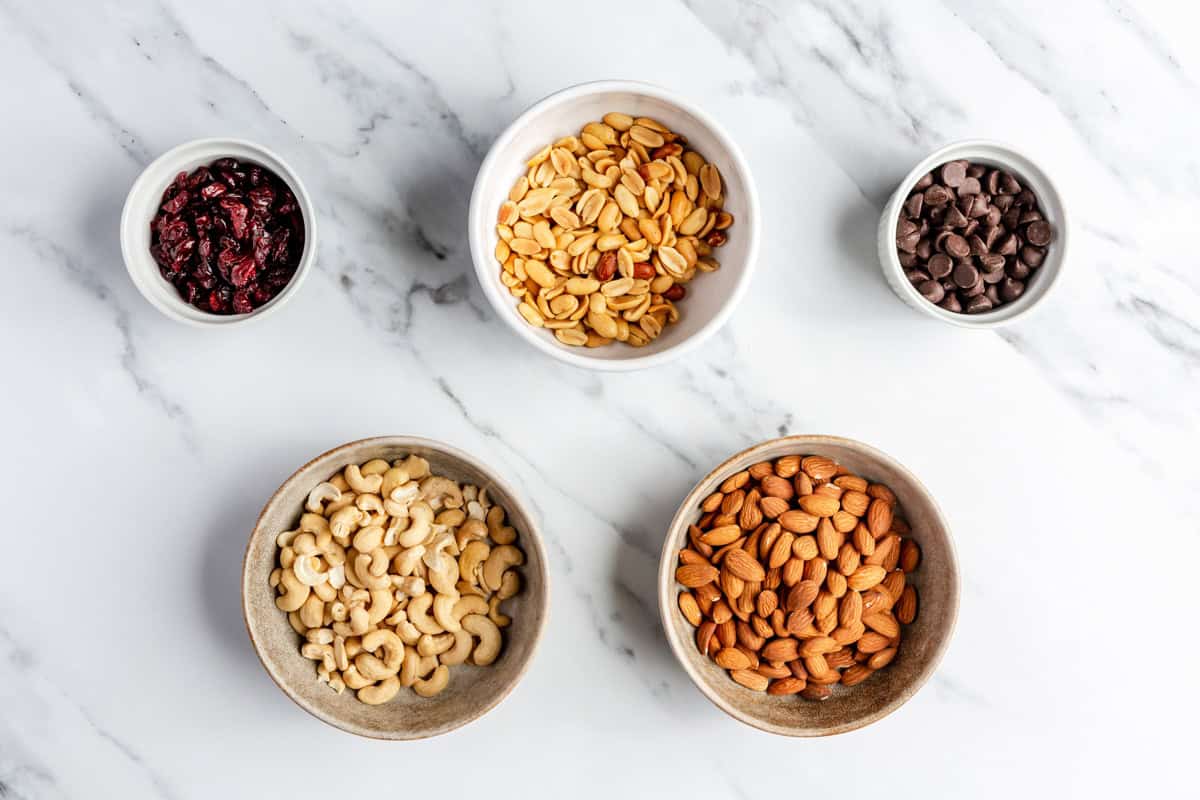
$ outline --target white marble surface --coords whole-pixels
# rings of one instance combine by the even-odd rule
[[[780,791],[820,796],[954,797],[1188,795],[1200,672],[1194,617],[1200,510],[1200,272],[1192,231],[1200,214],[1200,21],[1192,3],[766,2],[508,3],[75,3],[0,1],[2,325],[5,524],[0,592],[0,798],[406,795],[568,796],[761,796]],[[241,623],[237,581],[245,538],[263,500],[294,467],[325,448],[362,436],[405,431],[446,439],[478,454],[524,485],[545,522],[556,590],[547,637],[531,671],[516,693],[483,720],[440,740],[398,745],[359,740],[319,724],[277,691],[254,658]],[[784,431],[846,434],[879,446],[910,466],[936,494],[955,529],[965,590],[956,638],[935,680],[900,711],[869,729],[823,741],[786,741],[739,726],[706,702],[675,664],[659,631],[653,584],[662,532],[683,492],[724,455]],[[678,89],[704,104],[741,142],[758,180],[765,217],[761,269],[731,324],[700,353],[655,372],[601,376],[561,366],[525,347],[486,308],[470,267],[463,227],[471,181],[491,138],[531,101],[568,84],[607,77],[639,78]],[[120,263],[116,222],[127,186],[154,155],[186,139],[238,135],[272,146],[303,173],[324,225],[318,268],[295,301],[269,322],[225,333],[185,328],[159,315],[135,291]],[[1041,314],[1000,334],[959,331],[920,317],[889,294],[874,262],[875,217],[894,182],[921,156],[946,140],[979,136],[1008,140],[1034,153],[1063,183],[1076,231],[1065,284]]]

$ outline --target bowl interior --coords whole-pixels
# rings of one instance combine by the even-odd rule
[[[884,454],[860,443],[835,437],[795,436],[766,442],[733,457],[711,473],[688,495],[673,521],[664,548],[659,578],[660,603],[667,640],[693,681],[717,706],[742,722],[773,733],[795,736],[822,736],[854,730],[882,718],[908,700],[932,674],[950,638],[957,612],[958,596],[957,566],[948,528],[931,496],[912,474]],[[901,513],[909,522],[923,554],[920,566],[909,578],[918,591],[919,612],[913,624],[905,627],[898,655],[892,663],[855,687],[835,687],[833,697],[819,703],[796,697],[776,697],[742,688],[710,659],[701,655],[695,645],[695,630],[678,609],[678,596],[682,588],[673,578],[679,549],[685,545],[687,527],[700,517],[699,504],[729,476],[762,460],[771,460],[787,454],[817,454],[830,457],[862,477],[888,485],[897,496]]]
[[[537,645],[546,617],[548,585],[544,552],[536,527],[510,489],[489,470],[455,449],[428,440],[405,437],[385,437],[344,445],[311,461],[289,478],[266,505],[251,536],[244,563],[243,600],[246,625],[262,663],[275,682],[301,707],[329,724],[358,735],[389,739],[416,739],[444,733],[478,718],[499,703],[519,682]],[[346,465],[376,458],[394,459],[414,453],[428,460],[434,472],[488,489],[490,495],[508,511],[510,522],[519,532],[517,544],[526,555],[526,563],[518,568],[525,582],[522,591],[504,605],[513,622],[504,631],[504,648],[496,661],[486,668],[465,664],[452,667],[449,686],[434,698],[422,698],[406,688],[390,703],[372,707],[359,702],[349,689],[339,696],[317,680],[314,662],[300,656],[301,639],[289,625],[286,615],[274,606],[275,593],[267,583],[276,563],[275,536],[297,524],[306,495],[316,483],[327,479]]]
[[[1059,278],[1067,249],[1069,233],[1063,200],[1054,183],[1040,167],[1027,157],[1004,145],[985,141],[969,141],[950,145],[934,153],[916,166],[900,185],[887,210],[880,233],[880,249],[887,247],[887,265],[894,275],[893,285],[908,301],[927,313],[957,325],[968,327],[990,327],[1013,320],[1029,311],[1045,297]],[[1054,236],[1042,266],[1032,275],[1025,291],[1016,301],[982,314],[955,314],[927,301],[908,281],[899,262],[895,244],[895,231],[904,201],[919,177],[945,163],[960,158],[1010,171],[1026,187],[1030,188],[1037,197],[1040,211],[1054,229]]]
[[[587,361],[614,361],[643,359],[667,352],[694,336],[725,321],[721,312],[735,303],[752,264],[756,244],[754,202],[748,171],[730,140],[705,115],[658,94],[654,86],[638,90],[607,89],[584,86],[555,95],[529,109],[498,139],[480,173],[472,199],[470,236],[475,263],[482,287],[500,316],[540,349],[556,355],[566,353]],[[496,215],[516,180],[526,172],[525,162],[546,145],[568,135],[577,135],[583,125],[613,111],[654,118],[687,138],[689,146],[719,168],[726,197],[725,209],[734,215],[735,222],[728,231],[728,242],[712,254],[722,265],[715,273],[699,274],[687,287],[689,295],[679,304],[680,322],[667,326],[656,340],[641,348],[618,345],[592,349],[569,347],[558,342],[550,330],[531,328],[517,313],[517,302],[499,280],[501,268],[493,256],[497,242]]]
[[[149,165],[132,187],[123,210],[121,225],[121,245],[126,266],[137,287],[150,302],[170,316],[188,322],[207,325],[232,324],[259,316],[280,305],[297,290],[304,274],[314,255],[316,244],[315,214],[306,191],[296,174],[277,156],[253,143],[229,139],[210,139],[190,142],[168,151]],[[150,225],[162,202],[162,194],[179,172],[189,172],[226,155],[270,169],[285,182],[296,196],[305,224],[305,243],[296,272],[286,287],[267,303],[246,314],[219,315],[206,312],[192,306],[182,299],[173,285],[164,278],[150,253],[151,236]]]

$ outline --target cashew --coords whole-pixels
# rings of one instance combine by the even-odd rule
[[[335,668],[332,646],[305,642],[301,647],[301,654],[304,658],[314,660],[320,661],[331,670]]]
[[[347,483],[355,493],[377,493],[382,485],[382,474],[363,475],[358,465],[351,464],[344,469],[343,475]]]
[[[466,505],[466,515],[468,518],[482,521],[486,518],[486,511],[484,506],[477,500],[469,500]]]
[[[391,611],[394,604],[394,598],[390,588],[370,591],[370,605],[368,611],[368,624],[376,625],[383,621]]]
[[[466,516],[464,512],[460,509],[455,508],[444,510],[438,513],[434,520],[435,524],[441,525],[450,528],[456,528],[465,522]]]
[[[300,620],[308,628],[317,628],[321,627],[323,622],[324,604],[320,597],[311,593],[299,610]]]
[[[311,587],[326,582],[328,578],[328,572],[323,567],[321,559],[315,555],[301,555],[293,561],[292,570],[297,580],[304,585]]]
[[[453,615],[453,610],[459,599],[457,594],[439,593],[435,597],[432,604],[433,616],[436,622],[446,631],[454,632],[460,629],[460,621]]]
[[[333,500],[325,502],[324,513],[328,518],[338,511],[346,507],[352,506],[356,498],[356,494],[348,489],[342,491],[341,497],[337,500]]]
[[[416,693],[423,697],[433,697],[445,689],[448,683],[449,677],[449,669],[444,664],[436,667],[431,678],[427,680],[418,680],[414,683],[413,688]]]
[[[402,467],[391,467],[383,473],[380,491],[380,495],[385,500],[391,498],[392,492],[396,489],[410,482],[411,479],[407,471]]]
[[[482,597],[486,595],[486,590],[465,580],[460,578],[456,585],[456,589],[460,595],[474,595]]]
[[[276,539],[276,545],[281,549],[290,546],[295,537],[302,531],[300,530],[291,530],[281,532]]]
[[[482,565],[487,559],[491,549],[484,541],[472,540],[462,549],[458,560],[460,577],[472,584],[478,584],[480,580]]]
[[[328,583],[330,587],[336,590],[342,588],[346,582],[346,576],[344,560],[344,552],[343,554],[343,563],[331,567],[328,571]]]
[[[347,543],[350,536],[358,526],[363,516],[361,510],[354,506],[346,506],[333,513],[329,520],[329,529],[333,536],[343,545]]]
[[[373,682],[360,675],[356,667],[352,664],[342,671],[342,676],[346,686],[352,690],[356,690],[371,686]]]
[[[337,501],[341,499],[342,492],[335,486],[328,482],[323,482],[316,485],[309,493],[306,503],[306,510],[313,513],[324,513],[323,503],[326,501]]]
[[[435,510],[443,508],[460,508],[463,504],[463,498],[461,490],[457,483],[447,477],[431,475],[420,481],[420,496]]]
[[[357,698],[362,702],[369,705],[379,705],[394,699],[401,687],[399,679],[392,675],[375,685],[363,687],[357,691]]]
[[[332,644],[334,640],[334,635],[331,629],[322,627],[314,629],[308,631],[305,638],[308,642],[316,644]]]
[[[461,622],[464,617],[471,614],[480,615],[486,615],[489,609],[488,602],[481,597],[469,595],[461,598],[455,605],[452,611],[452,615]]]
[[[346,559],[346,552],[344,547],[340,544],[332,539],[331,533],[327,532],[318,536],[317,543],[321,553],[329,565],[334,566],[344,565]]]
[[[269,586],[273,589],[278,587],[282,570],[281,568],[275,568],[269,576]]]
[[[500,506],[495,506],[488,512],[486,520],[489,534],[493,540],[500,545],[512,544],[516,538],[516,533],[514,529],[504,524],[505,512]]]
[[[380,514],[384,514],[384,509],[382,503],[382,498],[376,494],[367,493],[358,495],[355,500],[354,505],[362,511],[367,513]]]
[[[434,634],[442,634],[443,628],[428,614],[434,595],[427,593],[411,599],[407,611],[410,620],[415,627],[423,633]]]
[[[346,482],[342,474],[338,473],[329,479],[328,482],[340,491],[345,492],[349,491],[349,486]]]
[[[387,580],[387,584],[390,585],[390,578],[388,578],[388,568],[390,560],[386,552],[379,547],[371,552],[371,561],[368,567],[368,571],[372,576],[377,578],[381,577]]]
[[[524,554],[517,548],[511,545],[502,545],[493,549],[485,562],[482,573],[483,583],[489,590],[494,592],[500,588],[504,572],[510,567],[524,564]]]
[[[454,644],[452,648],[442,653],[439,657],[440,662],[445,665],[456,665],[464,663],[471,652],[473,641],[471,634],[461,629],[453,633],[454,639]]]
[[[393,583],[398,601],[403,598],[411,598],[425,593],[426,589],[425,583],[422,579],[415,577],[403,577],[393,576]]]
[[[353,606],[350,610],[350,629],[351,635],[360,635],[366,632],[370,625],[369,614],[363,606]]]
[[[417,545],[408,549],[397,555],[393,561],[393,570],[398,574],[402,576],[411,576],[420,562],[425,550],[424,545]]]
[[[280,566],[285,569],[290,569],[295,559],[296,554],[293,548],[289,546],[286,546],[281,549],[279,558]]]
[[[346,687],[346,684],[340,676],[335,674],[330,677],[329,683],[329,687],[339,695],[343,693]]]
[[[488,617],[477,614],[469,614],[462,619],[462,627],[480,640],[473,653],[473,662],[479,666],[486,666],[494,662],[500,652],[501,642],[501,631]]]
[[[348,658],[353,658],[362,652],[361,637],[355,636],[345,638],[344,645],[346,654]]]
[[[333,649],[335,658],[335,662],[339,670],[343,671],[347,669],[349,664],[349,655],[347,651],[345,637],[335,635],[333,641]]]
[[[422,678],[428,675],[436,669],[439,665],[438,656],[419,656],[417,671],[417,675]]]
[[[349,611],[345,604],[339,601],[335,601],[330,604],[330,614],[333,620],[341,622],[345,621],[348,617]]]
[[[456,586],[459,576],[458,564],[454,559],[447,557],[442,559],[441,570],[436,572],[430,567],[427,577],[430,584],[439,594],[456,594]]]
[[[500,611],[499,606],[503,599],[497,595],[493,595],[489,601],[488,618],[500,628],[504,628],[511,624],[511,618]]]
[[[384,474],[391,466],[387,460],[380,458],[370,460],[361,466],[360,471],[362,475],[367,476]]]
[[[374,565],[375,560],[371,554],[365,553],[360,553],[355,556],[353,564],[353,573],[366,589],[382,589],[391,587],[391,581],[386,572],[386,559],[383,574],[379,575],[375,574]],[[348,572],[348,580],[352,574]]]
[[[408,472],[411,480],[419,480],[430,474],[430,467],[428,461],[416,455],[411,455],[402,461],[398,460],[393,462],[393,466],[402,467]]]
[[[361,552],[370,552],[382,546],[384,537],[384,529],[376,524],[371,526],[360,528],[354,536],[352,543],[353,547]]]
[[[300,620],[298,612],[290,612],[288,615],[288,620],[290,625],[296,633],[302,636],[306,636],[308,628]]]
[[[414,648],[406,648],[405,654],[399,676],[400,684],[405,687],[410,687],[414,684],[418,677],[418,672],[421,658]]]
[[[276,604],[279,609],[286,612],[298,611],[307,599],[310,593],[310,588],[299,580],[291,569],[284,569],[280,576],[280,586],[283,590],[283,594],[276,598]]]
[[[408,527],[397,535],[396,543],[403,547],[412,547],[424,543],[432,531],[433,510],[426,502],[416,502],[409,510],[409,522]]]
[[[382,680],[397,674],[399,670],[399,664],[395,670],[390,670],[383,660],[369,652],[361,652],[354,659],[354,664],[360,674],[366,679],[375,681]]]
[[[409,620],[405,620],[395,625],[395,630],[397,634],[406,645],[415,645],[419,640],[421,633]]]
[[[521,586],[521,579],[519,574],[514,570],[509,570],[504,573],[501,580],[501,584],[497,592],[498,597],[502,600],[508,599],[519,593]]]
[[[290,546],[298,556],[311,555],[316,555],[321,552],[317,544],[316,536],[311,532],[302,532],[293,539]]]
[[[330,532],[329,521],[321,514],[306,512],[301,517],[298,526],[298,532],[310,532],[316,535]]]
[[[436,636],[428,634],[423,634],[418,641],[417,648],[418,652],[421,656],[438,655],[447,651],[455,644],[455,636],[451,633]]]

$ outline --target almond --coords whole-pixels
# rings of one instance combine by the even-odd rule
[[[725,596],[730,597],[739,597],[745,589],[745,582],[740,578],[735,575],[727,568],[721,570],[720,575],[720,587]]]
[[[813,623],[814,617],[811,611],[807,609],[800,609],[790,613],[787,617],[786,624],[786,629],[790,635],[798,635],[807,630]]]
[[[837,609],[837,601],[832,594],[825,590],[821,590],[814,601],[812,608],[814,614],[818,620],[832,613],[835,613]]]
[[[800,471],[801,464],[801,460],[800,456],[791,455],[781,457],[775,461],[774,468],[775,475],[787,479],[793,477]]]
[[[878,652],[872,655],[868,662],[868,666],[872,669],[876,670],[881,669],[891,663],[897,653],[897,648],[893,647],[889,647]]]
[[[768,695],[781,696],[792,695],[803,691],[807,687],[807,683],[803,678],[789,677],[784,677],[771,682],[767,689]]]
[[[897,502],[897,498],[888,487],[881,484],[870,484],[866,491],[870,497],[883,500],[888,503],[893,505]]]
[[[809,533],[816,530],[820,518],[799,509],[789,509],[778,516],[778,523],[786,530],[795,533]]]
[[[837,569],[842,575],[847,576],[855,572],[860,565],[861,557],[858,551],[850,542],[846,542],[842,546],[838,553],[837,562]]]
[[[899,563],[901,569],[906,573],[910,573],[916,570],[920,562],[921,552],[919,547],[916,542],[910,539],[906,539],[902,541]]]
[[[734,515],[739,513],[746,499],[746,491],[739,489],[726,495],[723,499],[720,508],[722,514]]]
[[[883,565],[890,557],[893,549],[900,547],[900,540],[898,536],[894,535],[888,535],[881,540],[877,539],[874,553],[864,559],[864,563],[871,565]]]
[[[841,670],[849,667],[855,664],[854,655],[848,648],[840,648],[832,652],[825,654],[826,661],[830,667]]]
[[[745,581],[760,582],[765,578],[765,571],[760,563],[744,550],[740,549],[733,549],[728,552],[724,559],[724,569],[729,571],[735,576]]]
[[[856,526],[852,535],[852,541],[855,547],[863,557],[872,555],[875,551],[876,543],[874,538],[870,533],[868,528],[860,522]]]
[[[741,528],[736,523],[713,528],[701,535],[700,539],[704,543],[716,547],[723,547],[737,540],[742,534]]]
[[[793,555],[797,558],[803,560],[808,560],[817,557],[819,550],[816,540],[813,536],[797,536],[793,544]]]
[[[790,678],[791,674],[790,669],[780,661],[772,664],[760,664],[755,671],[759,674],[771,679],[777,679]]]
[[[769,523],[762,531],[757,540],[757,548],[746,548],[750,553],[757,552],[761,559],[767,559],[775,542],[782,532],[782,528],[776,523]]]
[[[828,568],[828,563],[825,559],[817,557],[808,561],[805,563],[804,580],[811,580],[819,586],[825,582]]]
[[[858,517],[840,509],[832,515],[832,522],[835,529],[841,533],[847,533],[853,530],[858,523]]]
[[[697,552],[693,550],[685,548],[680,551],[679,556],[680,563],[684,565],[695,564],[708,565],[709,561]]]
[[[841,600],[839,604],[839,621],[841,625],[848,626],[861,620],[863,609],[862,596],[856,591],[849,591]]]
[[[730,673],[732,679],[744,687],[753,691],[766,691],[770,683],[769,679],[751,670],[746,669],[732,670]]]
[[[809,580],[802,580],[789,591],[784,604],[788,612],[808,608],[816,598],[819,592],[819,584]]]
[[[825,496],[840,500],[844,490],[832,483],[826,483],[815,487],[813,493],[819,495]]]
[[[801,469],[814,481],[820,482],[829,480],[836,476],[838,471],[838,465],[831,459],[820,456],[806,456],[801,461]]]
[[[774,629],[772,623],[761,617],[753,616],[750,620],[749,624],[756,635],[765,639],[770,638],[774,633]],[[771,617],[774,618],[775,614],[774,612]]]
[[[790,587],[794,586],[802,580],[804,561],[794,556],[786,561],[781,569],[781,583],[785,586]]]
[[[804,496],[812,494],[814,489],[813,484],[809,476],[802,472],[793,477],[793,486],[797,495]]]
[[[733,647],[736,643],[736,630],[735,623],[731,620],[717,625],[716,634],[722,648]]]
[[[702,621],[702,617],[700,609],[694,596],[689,592],[680,592],[678,599],[678,605],[681,612],[687,621],[694,627],[699,625]]]
[[[900,632],[899,624],[893,615],[889,612],[871,612],[863,615],[862,620],[865,626],[881,634],[890,638],[898,636]]]
[[[845,686],[854,686],[862,682],[868,678],[873,674],[874,670],[861,664],[855,664],[848,667],[841,675],[841,683]]]
[[[760,499],[758,504],[763,516],[769,519],[774,519],[778,517],[789,509],[788,501],[777,497],[765,496]]]
[[[852,490],[844,492],[841,498],[841,506],[843,510],[857,517],[861,517],[867,510],[872,500],[865,492]]]
[[[876,612],[891,610],[894,604],[890,594],[881,588],[877,588],[863,593],[864,613],[872,611]]]
[[[738,524],[745,530],[755,530],[763,521],[764,516],[760,507],[760,496],[757,489],[750,492],[739,514]]]
[[[713,621],[719,625],[729,621],[733,616],[733,611],[725,599],[720,599],[713,604],[710,615]]]
[[[720,491],[724,493],[729,493],[745,487],[750,479],[749,472],[744,470],[727,478],[720,486]]]
[[[708,656],[713,648],[715,634],[717,627],[716,623],[709,621],[704,621],[697,627],[696,636],[696,642],[698,650],[704,655]]]
[[[888,573],[880,585],[883,588],[890,594],[894,602],[898,601],[905,587],[905,573],[899,570],[895,570]]]
[[[918,599],[916,591],[913,586],[906,586],[897,604],[895,614],[899,621],[904,624],[910,624],[915,620],[918,610]]]
[[[791,482],[775,475],[770,475],[762,479],[761,486],[762,494],[776,499],[789,500],[794,496],[794,492]]]
[[[751,624],[739,621],[736,625],[737,639],[738,645],[755,652],[760,651],[765,643],[766,639],[765,637],[757,633]]]
[[[892,504],[884,499],[877,498],[871,501],[867,514],[867,524],[871,533],[878,538],[888,533],[892,525],[893,519],[893,511]]]
[[[799,646],[797,640],[790,638],[778,638],[765,644],[761,651],[762,657],[770,661],[788,662],[797,658],[799,654]]]
[[[782,532],[775,541],[768,555],[768,567],[773,569],[780,567],[788,561],[792,553],[792,546],[795,538],[794,534],[787,532]]]
[[[840,510],[840,505],[837,499],[823,494],[814,493],[809,495],[800,497],[798,503],[802,510],[817,517],[831,517]]]
[[[715,660],[718,666],[728,670],[738,670],[749,669],[752,663],[750,659],[743,651],[733,647],[725,647],[716,654]]]
[[[824,655],[840,649],[840,645],[836,641],[829,637],[825,636],[811,638],[804,642],[799,651],[801,657],[806,658],[817,655]]]
[[[887,574],[882,566],[874,565],[863,565],[856,569],[851,575],[847,576],[849,588],[860,592],[878,585]]]
[[[827,675],[831,671],[824,657],[820,654],[803,658],[803,662],[810,680],[819,679],[823,676]]]
[[[768,475],[774,474],[774,465],[768,461],[764,461],[751,466],[748,470],[751,479],[761,481],[762,478]]]
[[[675,575],[677,582],[688,588],[694,588],[702,586],[716,580],[719,574],[716,568],[708,564],[684,564],[677,569]]]
[[[846,577],[841,572],[831,571],[826,574],[825,584],[828,591],[836,598],[841,598],[848,592],[848,585]]]
[[[845,474],[835,478],[833,482],[838,486],[848,491],[855,491],[865,494],[868,484],[866,480],[856,475],[850,474]]]
[[[809,685],[800,692],[800,696],[811,701],[823,701],[829,699],[832,693],[831,689],[824,685],[815,684]]]
[[[764,618],[769,617],[774,610],[778,607],[778,598],[775,592],[770,590],[763,590],[757,597],[755,602],[758,615]]]
[[[816,542],[821,556],[826,559],[832,559],[836,558],[844,538],[842,534],[835,530],[831,521],[827,519],[822,519],[817,527]]]
[[[843,625],[838,627],[830,634],[833,639],[841,645],[845,646],[857,643],[865,635],[865,627],[860,620],[856,620],[848,626]]]
[[[890,646],[890,638],[874,631],[868,631],[862,635],[856,644],[858,651],[863,653],[872,654]]]
[[[836,608],[826,615],[817,619],[816,627],[819,632],[824,635],[828,635],[832,633],[838,625],[837,613]]]
[[[715,511],[718,507],[719,508],[724,497],[723,493],[718,491],[708,496],[701,504],[701,510],[706,513]]]

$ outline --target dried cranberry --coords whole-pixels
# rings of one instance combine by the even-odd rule
[[[305,234],[303,218],[292,190],[268,168],[224,157],[187,173],[179,173],[164,191],[159,209],[150,223],[150,252],[165,279],[173,284],[181,297],[192,305],[215,314],[247,313],[271,300],[292,280],[304,248]]]

